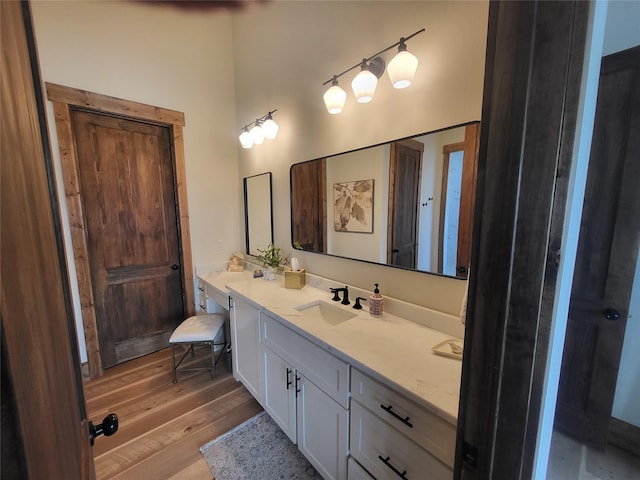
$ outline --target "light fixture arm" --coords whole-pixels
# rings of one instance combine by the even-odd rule
[[[241,131],[244,131],[246,128],[247,130],[253,125],[257,125],[261,124],[266,120],[271,117],[273,113],[274,113],[278,110],[277,109],[273,109],[275,110],[270,111],[266,114],[261,117],[260,117],[254,121],[247,124],[242,127]]]
[[[380,51],[360,61],[351,67],[336,75],[334,75],[328,80],[322,83],[323,86],[335,81],[336,83],[338,78],[356,68],[361,67],[363,63],[369,63],[373,59],[397,46],[403,44],[410,39],[426,30],[423,28],[406,37],[401,37],[399,41]]]

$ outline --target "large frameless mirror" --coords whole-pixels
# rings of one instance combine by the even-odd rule
[[[244,178],[245,231],[246,243],[246,253],[253,255],[259,255],[258,249],[262,250],[273,242],[273,236],[271,172],[261,174]]]
[[[302,250],[466,279],[470,259],[479,136],[479,121],[462,125],[292,165],[290,170],[292,241],[293,246]]]

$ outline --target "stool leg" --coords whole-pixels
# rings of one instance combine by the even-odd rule
[[[216,378],[216,371],[215,346],[215,342],[211,340],[210,346],[211,344],[212,370],[211,376],[214,381]]]
[[[174,384],[177,383],[176,363],[175,360],[175,344],[172,344],[171,346],[172,354],[172,358],[173,382]]]

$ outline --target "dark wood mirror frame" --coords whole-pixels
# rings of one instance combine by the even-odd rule
[[[291,217],[291,242],[294,247],[306,251],[418,271],[466,279],[470,259],[480,122],[471,122],[291,165],[290,171]],[[449,248],[453,255],[446,262],[447,241],[442,232],[447,228],[443,219],[450,214],[446,211],[447,199],[447,186],[449,166],[454,164],[453,155],[459,151],[457,181],[461,188],[455,190],[459,195],[452,210],[457,221]],[[334,218],[338,201],[343,202],[343,218],[341,222]],[[338,186],[347,191],[350,198],[339,200]],[[336,168],[344,169],[342,175],[336,184]],[[351,162],[350,173],[344,173],[347,162]],[[366,168],[360,168],[357,162],[366,162]],[[356,223],[356,216],[360,217],[360,225]],[[351,231],[348,225],[356,225]]]

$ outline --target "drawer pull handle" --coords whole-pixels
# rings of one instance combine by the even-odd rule
[[[203,292],[205,291],[205,288],[201,286],[199,286],[198,289]]]
[[[204,304],[200,304],[200,308],[202,311],[206,311],[206,306]]]
[[[299,382],[301,378],[300,377],[296,375],[295,378],[295,385],[296,397],[297,397],[301,390],[298,387],[298,382]]]
[[[410,417],[408,416],[404,418],[403,418],[395,412],[392,409],[392,405],[386,406],[384,404],[380,404],[380,407],[388,413],[406,425],[411,428],[413,428],[413,424],[409,421]]]
[[[286,389],[289,390],[289,388],[292,384],[292,381],[290,380],[290,376],[292,372],[292,370],[288,368],[286,370],[287,380],[286,385]]]
[[[384,464],[401,478],[401,479],[408,480],[406,476],[407,471],[405,470],[401,472],[395,467],[391,464],[389,455],[385,458],[383,458],[380,454],[378,457]]]

